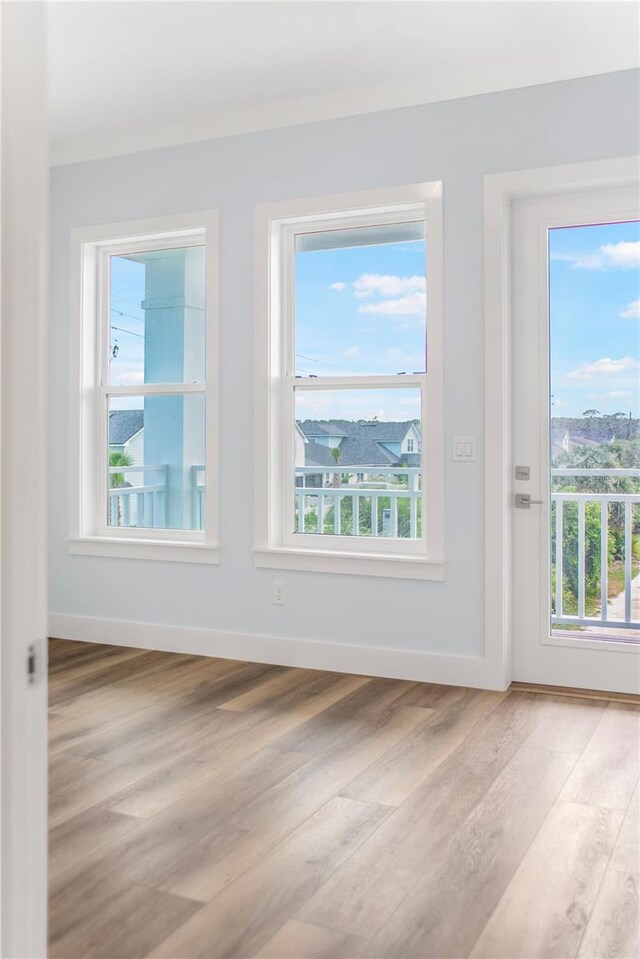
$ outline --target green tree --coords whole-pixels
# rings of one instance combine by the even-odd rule
[[[338,467],[342,453],[341,449],[338,447],[330,447],[330,454],[334,461],[336,467]],[[334,473],[332,480],[332,485],[335,487],[339,487],[341,483],[340,473]]]
[[[597,470],[640,469],[640,443],[636,440],[619,440],[594,446],[580,446],[570,453],[561,453],[554,460],[551,466],[568,470],[565,475],[552,477],[553,492],[628,494],[640,493],[640,478],[616,475],[594,476],[575,476],[568,471],[572,468]],[[601,574],[601,526],[602,518],[600,502],[587,502],[585,504],[585,592],[587,611],[594,611],[599,603]],[[576,503],[566,502],[563,509],[563,600],[565,613],[577,614],[578,576],[578,507]],[[613,501],[608,507],[608,523],[607,562],[614,565],[610,568],[610,585],[615,576],[615,568],[621,566],[625,549],[625,503]],[[635,556],[640,530],[640,517],[637,510],[632,513],[632,548]],[[554,504],[552,515],[552,557],[555,557],[555,537],[556,512]],[[555,565],[552,570],[552,603],[555,604]]]
[[[579,573],[578,552],[579,524],[577,503],[568,502],[564,504],[562,516],[563,520],[562,562],[563,568],[563,613],[575,616],[578,612],[578,587]],[[601,521],[600,504],[597,502],[585,503],[585,601],[598,599],[601,577]],[[552,508],[552,529],[551,556],[556,557],[556,508],[555,503]],[[555,612],[555,566],[552,572],[552,611]]]
[[[110,451],[109,456],[109,468],[120,467],[127,467],[132,465],[132,461],[129,455],[119,451]],[[109,488],[122,488],[126,485],[126,481],[124,473],[112,473],[109,471]]]
[[[125,487],[127,483],[124,473],[112,473],[110,468],[119,467],[127,467],[133,465],[130,456],[120,451],[110,451],[109,456],[109,464],[110,470],[108,476],[110,489],[117,489]],[[121,497],[116,497],[117,505],[117,525],[122,527],[122,506]],[[108,502],[111,508],[111,497]]]

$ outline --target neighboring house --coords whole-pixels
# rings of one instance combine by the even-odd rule
[[[392,422],[335,420],[327,421],[306,420],[297,422],[295,467],[320,467],[318,473],[305,472],[305,486],[319,486],[323,484],[323,477],[330,470],[337,474],[347,472],[348,468],[359,467],[357,471],[352,471],[349,476],[349,483],[363,482],[373,472],[375,467],[419,467],[421,463],[420,434],[415,421]],[[339,450],[340,456],[336,459],[332,453],[333,448]],[[303,485],[301,473],[297,478],[297,485]],[[304,437],[304,444],[298,441],[298,432]]]
[[[300,428],[300,426],[296,422],[295,433],[295,450],[294,454],[295,458],[295,465],[296,467],[305,465],[305,446],[308,442],[307,438]]]
[[[131,466],[142,466],[144,462],[144,410],[114,410],[109,413],[109,452],[120,452],[128,456]],[[127,472],[124,476],[126,487],[139,487],[144,485],[144,471],[138,472]],[[137,519],[137,503],[133,498],[129,505],[129,525],[136,525]]]
[[[144,464],[144,410],[114,410],[109,413],[109,452],[122,452],[130,458],[132,466]]]
[[[557,457],[563,454],[569,454],[580,448],[594,448],[602,444],[600,442],[615,442],[615,437],[611,436],[608,440],[601,441],[587,437],[583,435],[570,434],[567,429],[559,428],[553,425],[551,435],[551,455],[552,461],[556,461]]]

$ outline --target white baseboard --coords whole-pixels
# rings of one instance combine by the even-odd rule
[[[314,640],[298,640],[269,635],[238,633],[199,628],[174,626],[53,613],[49,617],[49,635],[58,638],[196,655],[235,659],[243,661],[308,668],[390,678],[492,689],[505,689],[504,681],[492,675],[487,661],[480,657],[445,655],[418,651],[332,643]]]

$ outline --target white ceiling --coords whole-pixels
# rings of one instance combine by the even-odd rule
[[[344,116],[630,68],[639,65],[638,23],[640,6],[634,2],[307,2],[153,2],[53,2],[49,3],[49,106],[52,161],[61,163],[333,117]]]

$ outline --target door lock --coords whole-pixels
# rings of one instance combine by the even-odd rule
[[[530,495],[525,493],[515,493],[515,509],[530,509],[531,505],[539,505],[543,503],[543,500],[533,500]]]

